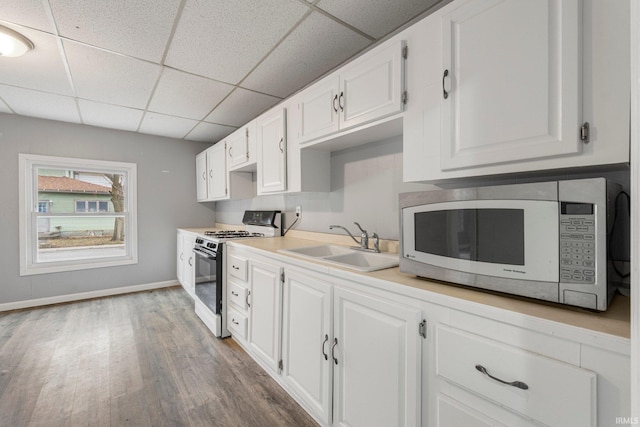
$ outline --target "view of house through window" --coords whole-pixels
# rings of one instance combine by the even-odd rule
[[[37,168],[39,212],[49,214],[38,216],[38,261],[82,258],[100,256],[124,255],[125,238],[124,227],[119,224],[124,218],[113,214],[122,211],[124,195],[123,189],[124,175],[91,172],[76,170]],[[40,204],[47,204],[46,210],[40,211]],[[62,216],[55,214],[71,214],[76,213],[82,215]],[[95,214],[111,213],[111,215],[95,215]],[[118,212],[115,207],[120,207]]]
[[[119,163],[109,168],[109,162],[75,161],[78,159],[62,159],[23,155],[25,163],[25,206],[30,212],[24,217],[27,250],[22,252],[28,256],[20,266],[33,267],[34,271],[23,274],[68,270],[98,266],[90,262],[115,261],[118,265],[135,259],[135,238],[129,231],[132,226],[131,195],[132,187],[130,183],[135,164],[131,170]]]

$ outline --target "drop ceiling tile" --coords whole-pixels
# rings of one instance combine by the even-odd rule
[[[202,119],[226,96],[233,90],[233,86],[206,78],[166,68],[163,71],[150,103],[149,110],[170,115],[198,120]]]
[[[279,98],[263,94],[240,88],[238,88],[215,109],[212,113],[208,115],[205,121],[212,123],[222,124],[239,127],[246,123],[281,100]]]
[[[0,85],[0,97],[16,114],[66,122],[80,123],[80,118],[74,98],[26,89],[3,85]]]
[[[22,34],[34,43],[35,48],[23,56],[15,58],[0,58],[0,83],[64,95],[74,95],[68,76],[55,36],[44,32],[15,25],[6,26]]]
[[[137,131],[144,112],[141,110],[107,104],[81,99],[78,99],[78,103],[83,123],[94,126],[131,131]]]
[[[64,45],[70,70],[78,97],[91,100],[134,108],[145,108],[161,69],[159,65],[112,53],[73,42],[64,40]]]
[[[180,0],[146,0],[124,1],[86,0],[50,0],[51,7],[60,35],[78,41],[113,51],[159,63],[162,58],[171,33],[176,14],[179,10]]]
[[[3,113],[12,114],[13,112],[4,101],[0,98],[0,112]]]
[[[183,118],[160,114],[158,113],[146,112],[139,130],[142,133],[158,135],[163,136],[180,139],[184,137],[197,125],[198,121]]]
[[[165,61],[166,65],[225,82],[235,84],[239,82],[278,42],[300,19],[310,8],[295,0],[238,0],[234,1],[218,0],[199,1],[195,0],[187,0]]]
[[[0,3],[0,19],[6,22],[10,22],[32,28],[52,33],[56,30],[48,15],[45,4],[42,0],[2,0]]]
[[[429,8],[440,0],[405,0],[401,1],[381,0],[320,0],[316,6],[369,35],[377,39],[387,34]]]
[[[228,126],[221,125],[203,122],[201,122],[184,138],[189,140],[215,143],[233,132],[237,128]]]
[[[242,82],[243,86],[251,89],[281,97],[285,97],[289,95],[343,62],[370,44],[369,40],[318,12],[315,12],[304,20],[302,24],[293,31],[281,45]]]

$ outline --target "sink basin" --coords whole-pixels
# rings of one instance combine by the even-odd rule
[[[317,246],[310,246],[293,249],[287,249],[281,251],[314,258],[320,258],[337,255],[346,254],[353,252],[353,250],[347,247],[334,245],[319,245]]]
[[[295,255],[323,262],[364,272],[369,272],[398,266],[399,262],[396,254],[366,252],[344,246],[332,245],[317,245],[291,249],[281,249],[279,252]]]

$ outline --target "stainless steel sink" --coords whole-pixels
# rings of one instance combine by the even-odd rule
[[[290,249],[282,249],[278,252],[294,255],[360,271],[365,272],[375,271],[398,266],[398,255],[394,254],[367,252],[343,246],[333,245],[319,245]]]

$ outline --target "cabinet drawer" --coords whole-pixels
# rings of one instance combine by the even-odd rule
[[[234,283],[229,283],[229,289],[228,300],[235,305],[240,308],[244,310],[248,309],[247,299],[248,289],[245,288]]]
[[[437,360],[436,365],[437,375],[498,404],[548,425],[577,426],[596,426],[596,374],[583,369],[479,336],[444,326],[438,326],[437,331]],[[511,383],[506,385],[496,379]],[[516,381],[521,383],[520,387],[514,385]],[[486,369],[486,374],[482,373],[479,369]]]
[[[248,259],[234,255],[229,255],[228,260],[228,271],[231,276],[245,282],[247,281],[248,263]]]
[[[231,334],[245,340],[247,339],[247,317],[241,314],[233,309],[229,308],[227,311],[227,328]]]

